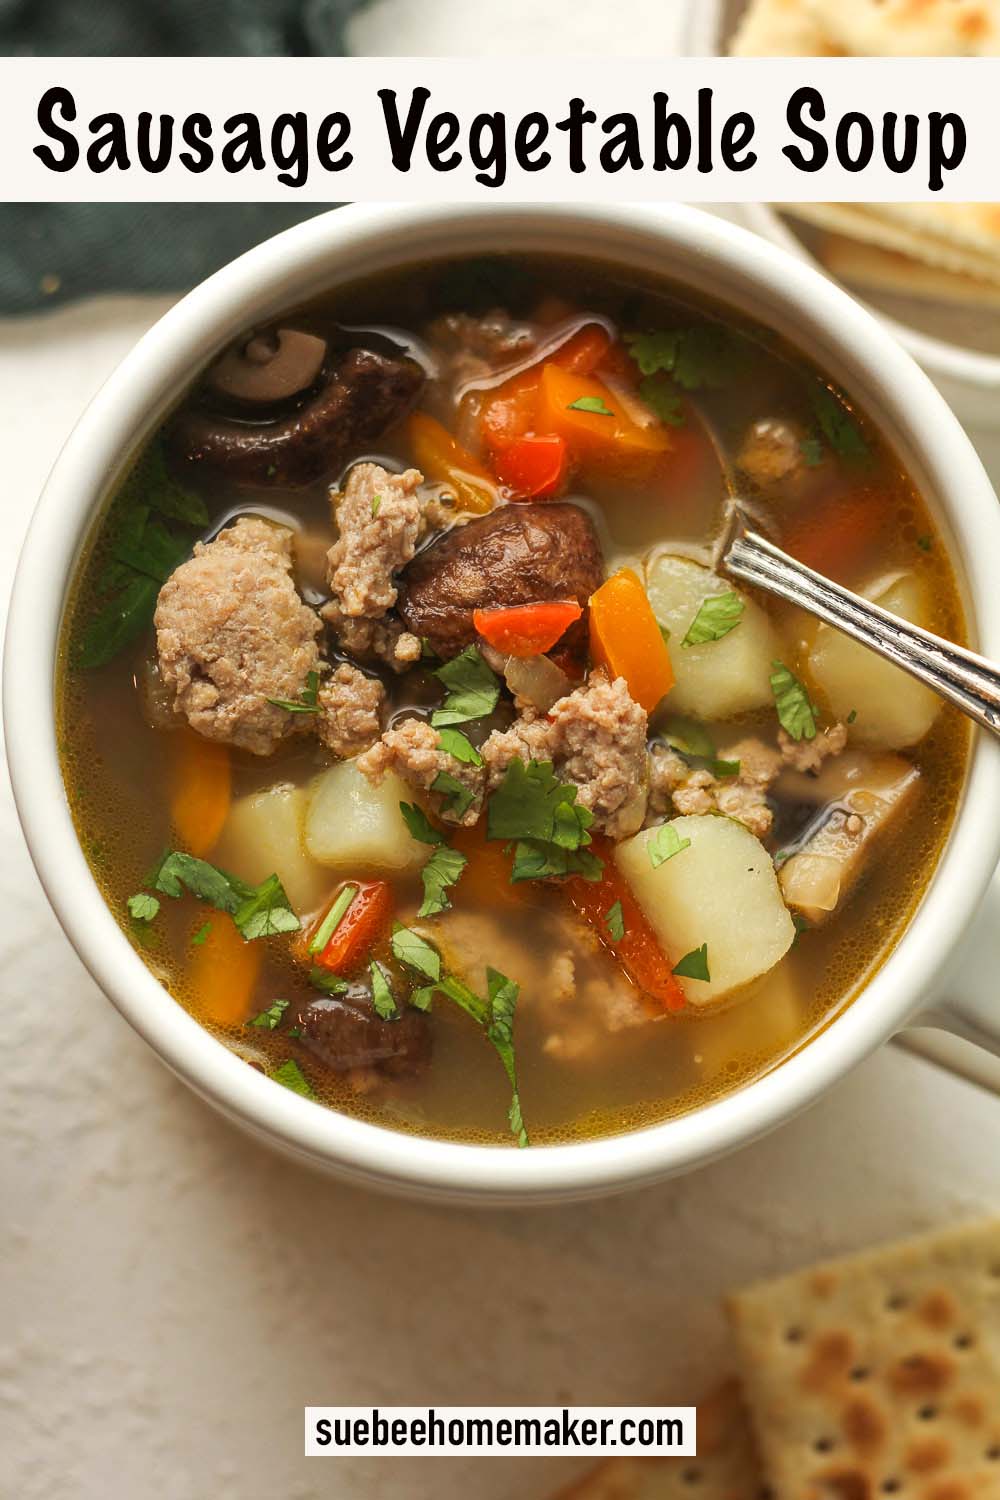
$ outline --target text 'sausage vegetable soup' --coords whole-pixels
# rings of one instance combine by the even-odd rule
[[[788,552],[909,620],[961,640],[964,621],[949,560],[926,507],[866,413],[792,348],[714,303],[589,262],[502,258],[434,265],[356,287],[247,331],[192,386],[113,497],[80,569],[66,617],[58,692],[65,780],[84,851],[122,929],[173,996],[229,1048],[280,1085],[362,1119],[442,1138],[528,1145],[619,1132],[683,1113],[771,1070],[851,1000],[897,941],[932,872],[955,810],[968,754],[965,724],[923,687],[804,614],[733,586],[714,564],[733,495]]]

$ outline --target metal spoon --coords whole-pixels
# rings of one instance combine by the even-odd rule
[[[748,525],[749,518],[738,504],[733,504],[729,529],[718,552],[721,568],[738,581],[764,589],[822,619],[909,673],[994,734],[1000,736],[1000,668],[983,657],[905,621],[794,560]]]

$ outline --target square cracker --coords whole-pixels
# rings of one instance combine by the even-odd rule
[[[775,1500],[995,1500],[1000,1496],[1000,1220],[886,1247],[753,1287],[729,1298],[729,1311],[764,1473]]]
[[[698,1456],[694,1458],[614,1458],[606,1461],[558,1496],[556,1500],[761,1500],[762,1482],[752,1443],[749,1424],[737,1384],[731,1381],[698,1406]]]

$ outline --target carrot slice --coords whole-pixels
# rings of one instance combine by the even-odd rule
[[[228,746],[203,738],[186,728],[174,736],[171,742],[173,752],[169,772],[171,819],[180,847],[200,858],[211,851],[219,837],[231,806],[231,767]]]
[[[438,421],[427,413],[417,411],[410,416],[407,426],[408,437],[415,464],[430,481],[446,483],[456,492],[461,509],[478,514],[486,513],[492,509],[497,499],[496,485],[492,477],[478,460]]]
[[[575,375],[589,375],[608,356],[612,346],[610,336],[601,325],[585,325],[541,361],[503,382],[487,395],[480,412],[480,432],[485,446],[494,451],[504,448],[523,437],[546,432],[546,427],[537,420],[543,368],[550,363]]]
[[[650,713],[674,684],[674,676],[666,643],[640,580],[632,570],[625,567],[613,575],[591,596],[589,613],[591,653],[595,661],[606,668],[612,677],[624,677],[630,696]]]
[[[582,617],[582,609],[575,600],[547,601],[517,606],[473,610],[473,621],[478,634],[498,650],[517,657],[528,657],[540,655],[551,649],[571,625]]]
[[[195,1007],[200,1017],[219,1026],[239,1025],[249,1017],[263,956],[261,942],[244,940],[229,916],[206,905],[201,908],[199,922],[207,929],[204,938],[193,947],[190,973]]]
[[[392,887],[386,881],[348,882],[339,888],[326,912],[309,932],[305,953],[311,963],[339,975],[350,973],[364,961],[390,921],[393,908]]]
[[[885,525],[889,513],[884,496],[868,488],[837,495],[820,508],[811,510],[807,519],[795,521],[784,530],[783,545],[790,554],[811,568],[840,580],[862,561],[867,550],[878,538]]]
[[[599,837],[594,839],[590,849],[604,862],[604,873],[596,883],[574,876],[564,882],[564,888],[573,906],[584,918],[638,987],[669,1011],[680,1011],[686,1004],[683,990],[673,973],[670,959],[664,952],[626,882],[614,863],[611,844]],[[623,932],[616,942],[608,920],[619,903]]]

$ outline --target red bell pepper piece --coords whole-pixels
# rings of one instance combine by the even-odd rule
[[[544,499],[552,496],[562,488],[567,472],[567,451],[564,439],[556,434],[520,437],[496,452],[493,461],[494,471],[498,479],[510,492],[509,498],[516,500]]]
[[[574,600],[534,602],[526,605],[473,610],[473,623],[480,636],[499,651],[518,657],[529,657],[543,654],[554,646],[569,627],[582,617],[582,607]]]
[[[342,976],[355,969],[365,960],[392,916],[393,902],[391,886],[385,881],[359,881],[345,884],[339,889],[326,913],[312,932],[308,945],[308,957],[313,964]]]

